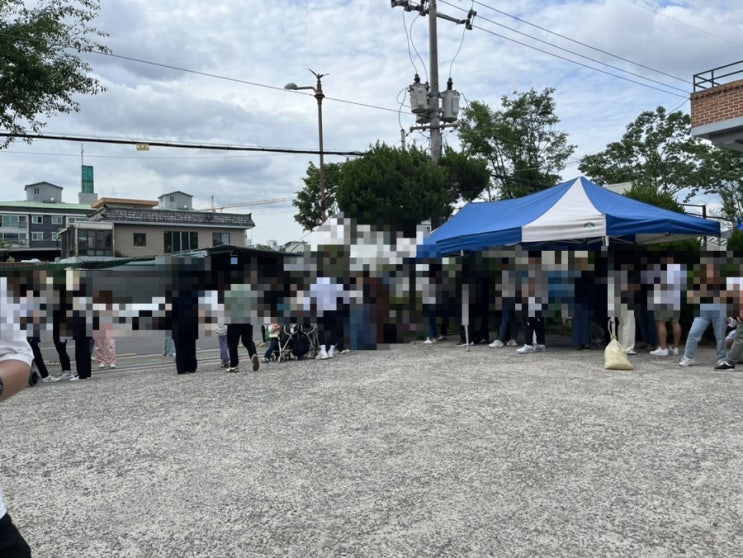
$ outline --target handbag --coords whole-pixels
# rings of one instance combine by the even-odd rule
[[[634,370],[633,365],[629,362],[626,351],[623,348],[618,341],[615,332],[615,323],[614,319],[609,319],[609,331],[611,339],[605,350],[605,369],[618,370]]]

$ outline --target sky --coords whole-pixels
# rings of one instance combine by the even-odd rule
[[[295,220],[296,209],[290,201],[302,187],[309,162],[319,165],[317,104],[311,91],[287,91],[283,85],[315,86],[312,70],[322,74],[324,151],[362,152],[378,142],[400,146],[404,134],[406,144],[428,147],[427,133],[409,129],[415,125],[406,90],[417,72],[425,83],[430,73],[429,19],[381,0],[224,0],[104,0],[94,26],[108,34],[104,41],[114,56],[91,54],[84,57],[107,91],[95,96],[79,97],[80,112],[49,117],[43,133],[89,137],[307,150],[305,154],[201,150],[155,147],[139,152],[134,146],[40,140],[27,144],[18,140],[0,152],[3,200],[23,200],[25,185],[44,180],[64,187],[62,202],[78,203],[81,161],[94,167],[96,193],[101,197],[148,199],[177,190],[192,194],[194,208],[252,214],[256,227],[249,235],[250,243],[286,243],[308,237]],[[442,90],[450,76],[461,95],[461,107],[478,100],[498,111],[502,96],[553,87],[560,129],[577,148],[561,175],[564,181],[578,176],[579,159],[619,140],[629,124],[641,113],[658,107],[689,112],[693,75],[743,59],[743,11],[738,0],[583,0],[437,0],[438,12],[461,20],[471,8],[477,12],[472,30],[446,20],[438,19],[438,68]],[[444,132],[444,144],[459,148],[456,130]],[[345,156],[325,155],[325,163],[344,162]]]

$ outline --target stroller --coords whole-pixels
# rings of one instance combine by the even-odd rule
[[[314,358],[317,348],[317,327],[309,323],[298,324],[294,323],[288,328],[284,328],[279,343],[279,361],[294,358],[301,360],[307,358]]]

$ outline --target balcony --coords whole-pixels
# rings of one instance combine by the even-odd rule
[[[743,152],[743,60],[694,75],[694,91],[691,96],[691,104],[692,136],[709,140],[714,146]]]

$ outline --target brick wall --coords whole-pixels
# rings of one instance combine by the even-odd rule
[[[691,98],[691,119],[693,128],[736,118],[743,117],[743,79],[723,85],[713,87],[709,89],[692,93]]]

